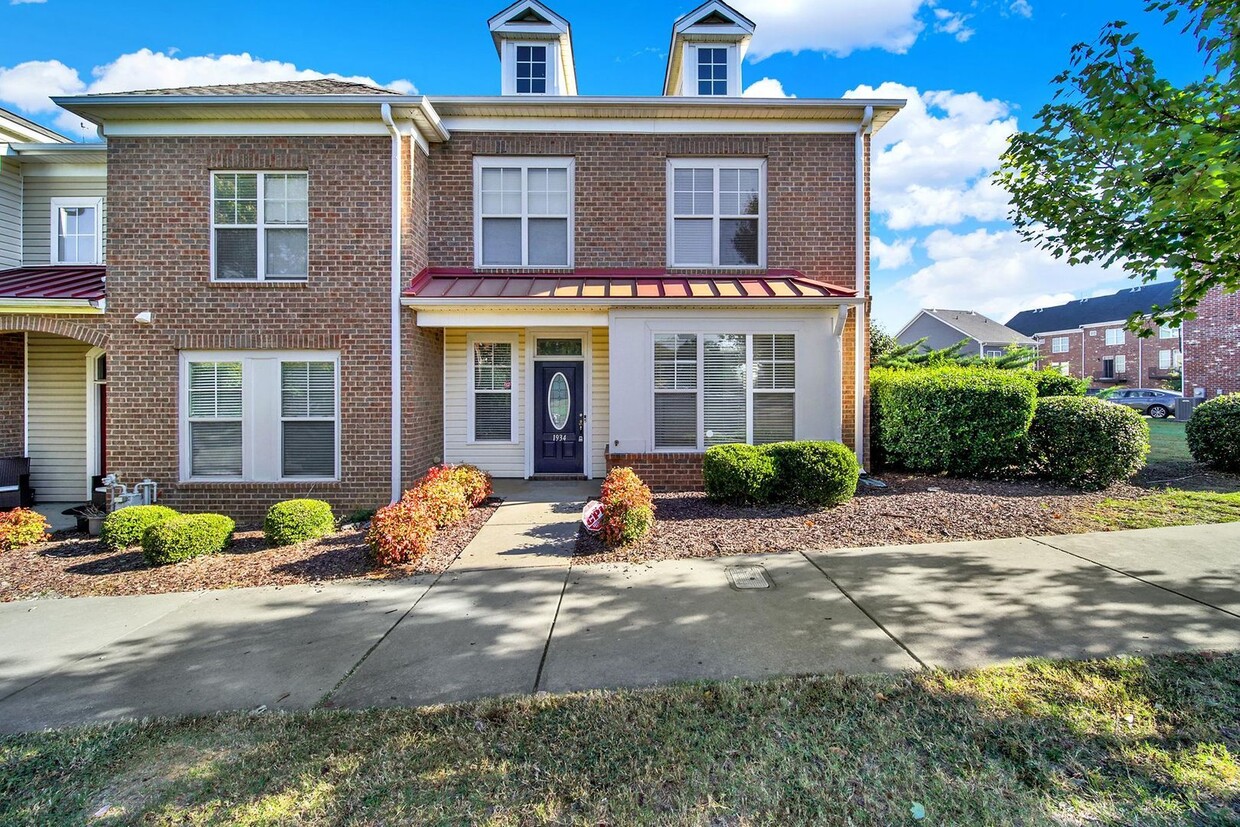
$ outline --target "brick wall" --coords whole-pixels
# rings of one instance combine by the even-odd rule
[[[606,458],[608,471],[616,467],[630,467],[654,492],[685,491],[703,491],[703,453],[650,453],[608,454]]]
[[[25,342],[23,333],[0,334],[0,457],[24,455],[24,404],[25,400],[24,365]]]
[[[1143,328],[1153,331],[1150,336],[1143,338],[1126,329],[1122,321],[1111,325],[1092,327],[1061,334],[1038,334],[1039,346],[1038,368],[1048,367],[1057,362],[1068,362],[1071,376],[1090,379],[1091,387],[1100,388],[1121,386],[1134,387],[1170,387],[1178,392],[1179,384],[1172,371],[1159,368],[1159,351],[1164,350],[1180,350],[1180,338],[1163,339],[1158,336],[1158,326],[1148,323]],[[1103,374],[1103,359],[1113,359],[1121,354],[1125,360],[1124,371],[1118,371],[1115,379],[1106,379]],[[1125,328],[1124,344],[1106,345],[1106,330]],[[1052,353],[1052,339],[1061,337],[1069,338],[1069,350],[1065,353]]]
[[[239,519],[254,519],[276,500],[298,496],[322,497],[341,511],[388,502],[390,490],[390,138],[349,136],[345,137],[165,138],[113,138],[108,146],[109,254],[108,295],[110,392],[108,466],[126,482],[150,476],[161,483],[162,500],[177,508],[222,510]],[[337,483],[178,483],[178,353],[184,349],[321,349],[341,352],[341,480]],[[306,170],[309,184],[309,281],[298,285],[224,285],[210,282],[210,171],[214,169]],[[140,311],[152,311],[154,324],[138,326],[132,318]]]
[[[1218,287],[1208,293],[1197,308],[1197,318],[1186,322],[1184,328],[1184,365],[1185,393],[1192,396],[1197,388],[1202,388],[1207,399],[1221,394],[1240,392],[1240,293],[1225,294]]]

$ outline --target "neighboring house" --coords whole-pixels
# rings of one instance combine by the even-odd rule
[[[435,461],[472,462],[501,477],[602,476],[612,465],[632,465],[656,487],[699,487],[702,452],[713,443],[840,439],[865,459],[867,437],[869,136],[896,115],[902,100],[742,99],[740,71],[754,24],[722,2],[708,2],[675,22],[663,97],[579,97],[569,23],[537,0],[521,0],[489,20],[502,71],[500,97],[425,97],[327,79],[60,97],[56,103],[98,126],[107,141],[107,308],[90,289],[46,281],[46,252],[0,274],[0,328],[27,337],[52,333],[72,348],[78,397],[65,403],[98,421],[85,427],[86,454],[64,459],[84,496],[90,471],[114,471],[126,484],[154,478],[167,504],[252,518],[281,497],[318,496],[345,510],[387,502]],[[81,217],[63,222],[58,243],[81,245]],[[10,391],[2,416],[21,417],[22,402]],[[39,368],[31,364],[23,384],[32,400]],[[53,414],[30,407],[31,432]],[[103,201],[99,201],[97,236],[101,264]],[[20,359],[6,367],[19,387]]]
[[[1184,393],[1203,398],[1212,398],[1219,395],[1240,392],[1240,292],[1224,293],[1220,287],[1209,291],[1196,308],[1196,317],[1185,322],[1183,330],[1183,367]]]
[[[897,342],[906,345],[925,339],[924,347],[931,350],[937,350],[953,346],[963,341],[967,342],[962,351],[966,355],[975,355],[985,358],[997,358],[1003,356],[1011,346],[1036,348],[1036,341],[975,311],[935,309],[921,309],[896,335]]]
[[[1125,289],[1112,294],[1069,302],[1065,304],[1020,312],[1007,322],[1008,326],[1038,341],[1039,367],[1053,367],[1068,375],[1089,379],[1092,387],[1099,388],[1126,385],[1132,387],[1167,387],[1180,391],[1183,348],[1180,329],[1145,323],[1152,335],[1140,338],[1127,328],[1127,321],[1134,314],[1149,316],[1154,306],[1166,306],[1173,298],[1179,283],[1172,281]]]

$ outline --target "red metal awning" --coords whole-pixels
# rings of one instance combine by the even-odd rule
[[[39,266],[0,270],[0,298],[40,300],[71,299],[95,301],[105,299],[106,266]]]
[[[455,299],[476,304],[480,300],[578,300],[597,302],[610,300],[691,301],[735,300],[851,298],[857,294],[854,290],[814,279],[794,270],[771,270],[759,275],[712,274],[708,275],[674,274],[658,270],[578,270],[546,273],[497,273],[458,268],[427,268],[417,275],[404,292],[404,296],[446,304]]]

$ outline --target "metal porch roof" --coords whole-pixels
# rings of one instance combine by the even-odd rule
[[[106,266],[95,266],[56,265],[12,268],[0,271],[0,298],[44,300],[53,299],[74,299],[95,301],[105,299]]]

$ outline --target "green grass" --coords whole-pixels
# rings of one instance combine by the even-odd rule
[[[1009,668],[860,677],[839,676],[687,685],[640,691],[514,698],[419,710],[221,716],[68,730],[0,739],[0,823],[7,824],[337,824],[834,824],[867,825],[1235,824],[1240,822],[1240,656],[1232,654],[1117,659],[1092,662],[1033,662]]]
[[[1094,506],[1083,509],[1080,513],[1089,521],[1098,523],[1107,530],[1146,528],[1240,521],[1240,493],[1201,492],[1167,489],[1160,493],[1147,495],[1137,499],[1107,499]]]
[[[1148,465],[1168,463],[1194,462],[1187,446],[1184,422],[1173,419],[1157,419],[1147,418],[1150,428],[1151,450],[1147,460]]]

